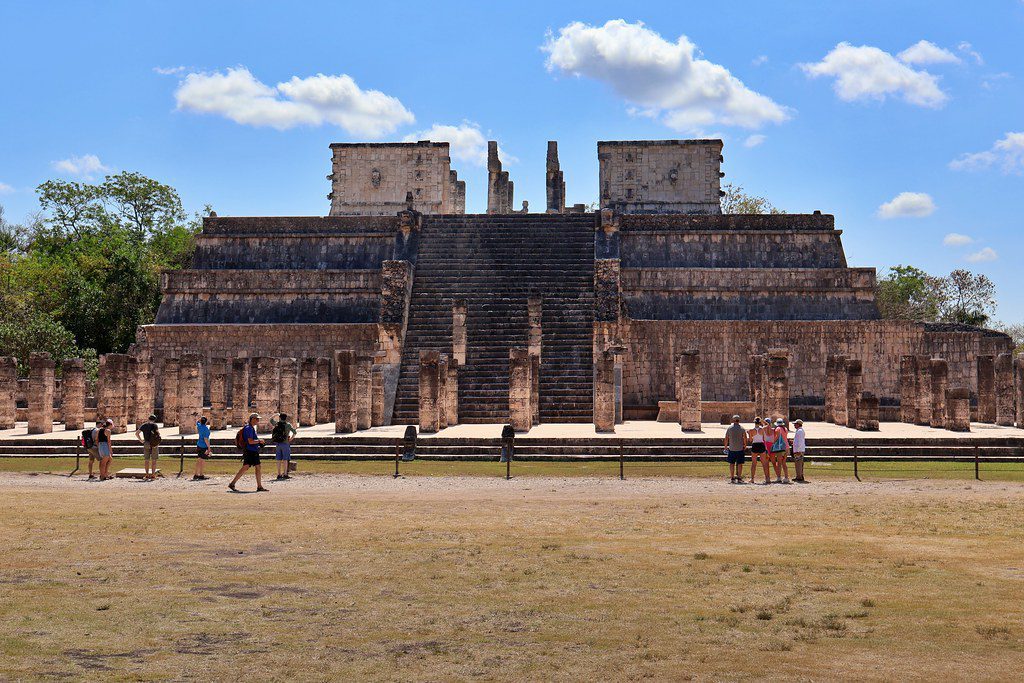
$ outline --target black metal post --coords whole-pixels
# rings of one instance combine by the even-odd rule
[[[619,476],[620,480],[624,480],[624,447],[622,442],[620,440],[619,447]]]
[[[180,436],[179,441],[179,471],[177,474],[177,478],[180,478],[182,476],[184,467],[184,436]]]
[[[514,455],[514,447],[513,442],[510,442],[508,448],[509,449],[508,456],[506,460],[506,480],[511,480],[510,468],[512,459]]]
[[[76,448],[75,455],[76,459],[75,466],[74,470],[67,476],[71,477],[80,470],[80,452],[81,451],[80,444],[76,444]]]
[[[399,466],[400,456],[401,442],[396,440],[395,449],[395,462],[394,460],[395,468],[393,478],[399,478]]]
[[[975,479],[980,481],[980,474],[979,467],[980,463],[979,458],[979,447],[976,443],[974,450],[974,461]]]
[[[858,459],[857,447],[855,443],[853,446],[854,452],[853,456],[854,458],[853,463],[854,461],[854,474],[857,481],[860,482],[861,480],[859,476]]]

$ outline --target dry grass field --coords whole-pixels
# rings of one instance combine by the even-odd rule
[[[808,486],[736,487],[715,478],[516,477],[390,477],[347,474],[303,474],[265,494],[226,494],[225,480],[87,483],[76,477],[0,473],[0,596],[0,679],[366,680],[542,680],[723,679],[1000,680],[1021,676],[1024,660],[1024,484],[1013,482],[821,479]]]

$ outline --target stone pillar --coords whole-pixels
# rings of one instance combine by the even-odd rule
[[[313,358],[305,358],[300,365],[297,422],[300,426],[311,426],[316,424],[317,380],[317,361]]]
[[[334,409],[336,433],[351,433],[357,430],[356,413],[356,358],[353,350],[336,350],[334,359],[335,373],[335,404]]]
[[[926,355],[916,357],[916,367],[917,381],[915,385],[917,404],[916,424],[926,426],[931,425],[931,411],[932,407],[931,382],[930,357]]]
[[[190,353],[182,355],[180,359],[178,388],[179,396],[179,433],[185,435],[197,433],[196,422],[203,414],[203,371],[202,356]]]
[[[453,306],[453,324],[452,339],[453,343],[452,356],[459,366],[464,366],[466,362],[467,340],[467,308],[465,300],[456,300]]]
[[[234,358],[231,366],[232,378],[232,400],[231,423],[233,428],[240,429],[245,426],[250,410],[249,401],[250,367],[249,359],[244,358]]]
[[[29,382],[27,399],[28,407],[28,434],[47,433],[53,433],[54,376],[55,364],[48,353],[31,353],[29,360]]]
[[[212,358],[208,370],[209,395],[210,399],[210,411],[208,415],[208,426],[213,430],[223,430],[227,425],[228,414],[227,409],[227,393],[228,363],[226,358]]]
[[[442,430],[448,427],[447,418],[447,379],[449,360],[449,355],[442,353],[439,356],[437,371],[438,375],[438,394],[437,401],[438,429]]]
[[[509,179],[509,173],[502,170],[502,165],[498,153],[497,141],[488,141],[488,181],[487,214],[504,214],[511,213],[513,202],[513,185]]]
[[[563,213],[565,209],[566,188],[558,157],[557,141],[548,141],[547,146],[546,171],[546,213]]]
[[[316,415],[317,424],[326,424],[334,421],[334,416],[332,396],[332,385],[331,358],[319,357],[317,361]]]
[[[176,358],[169,358],[164,361],[162,377],[163,388],[162,421],[164,427],[178,426],[178,412],[179,398],[178,378],[180,361]],[[100,379],[103,382],[103,374],[101,370]]]
[[[125,379],[126,384],[125,401],[125,421],[126,427],[132,423],[137,411],[137,398],[138,387],[136,379],[138,375],[139,360],[136,356],[128,355],[127,359]]]
[[[948,362],[943,359],[930,359],[931,384],[930,389],[932,398],[931,427],[938,428],[944,428],[947,422],[946,415],[947,411],[946,400],[946,395],[948,387]]]
[[[537,356],[540,360],[542,353],[542,341],[543,337],[542,320],[542,299],[539,297],[532,297],[528,299],[528,348],[530,353]]]
[[[1013,364],[1013,358],[1010,352],[999,353],[995,360],[994,366],[995,401],[996,409],[996,424],[1003,426],[1013,426],[1015,418]]]
[[[527,348],[511,348],[509,358],[509,405],[510,423],[516,432],[528,432],[532,425],[532,417],[533,413],[531,404],[532,386],[532,371],[531,359]]]
[[[970,411],[970,391],[965,388],[953,388],[946,391],[946,406],[947,412],[946,429],[957,432],[969,432],[971,420]]]
[[[762,354],[753,354],[750,358],[750,365],[748,379],[748,386],[751,399],[754,404],[755,415],[760,417],[764,415],[764,390],[765,356]],[[826,395],[826,411],[828,405]]]
[[[385,387],[384,368],[380,365],[374,365],[371,377],[371,427],[384,426],[385,398]]]
[[[253,399],[255,410],[260,416],[258,431],[266,432],[271,430],[270,419],[279,409],[280,400],[279,371],[279,359],[271,357],[257,357],[252,360],[251,369],[251,378]]]
[[[150,357],[147,355],[139,358],[136,367],[135,381],[136,385],[135,392],[135,409],[134,422],[136,426],[143,424],[155,410],[155,386],[152,368],[152,362]]]
[[[976,358],[977,371],[978,422],[987,423],[995,423],[996,413],[995,388],[994,357],[990,355],[981,355]]]
[[[126,433],[128,424],[127,403],[127,388],[129,383],[128,370],[128,356],[124,354],[106,354],[103,358],[101,390],[97,403],[97,419],[105,418],[112,420],[113,424],[111,430],[113,434]]]
[[[913,424],[917,422],[918,408],[917,390],[918,380],[917,358],[913,355],[901,355],[900,360],[899,388],[900,392],[900,420],[904,423]]]
[[[594,313],[596,322],[618,322],[621,305],[621,259],[595,259],[594,284]]]
[[[847,357],[842,355],[831,356],[835,365],[834,378],[830,393],[833,401],[833,423],[840,426],[847,426],[849,418],[849,414],[847,397],[848,381],[848,375],[846,367]]]
[[[615,429],[614,375],[615,357],[611,351],[605,350],[595,355],[594,384],[594,398],[593,419],[596,431],[600,433],[613,433]]]
[[[298,423],[299,387],[299,364],[297,358],[279,358],[279,380],[280,384],[279,411],[287,415],[288,421],[294,425]]]
[[[421,433],[434,433],[438,431],[440,422],[438,400],[440,391],[438,370],[440,358],[440,352],[436,350],[421,350],[419,358],[419,403],[418,407],[419,429]]]
[[[455,359],[451,359],[448,364],[446,393],[447,399],[446,405],[447,417],[447,422],[449,426],[455,425],[459,424],[459,383],[458,379],[459,369],[459,364]],[[382,401],[383,399],[383,388],[382,391]]]
[[[540,355],[530,352],[531,374],[531,391],[530,396],[532,425],[540,424],[539,388],[540,370]]]
[[[854,429],[858,423],[858,407],[859,397],[861,393],[863,380],[862,373],[862,364],[860,360],[852,359],[847,359],[846,364],[847,390],[846,394],[847,400],[847,416],[846,425]]]
[[[16,424],[16,400],[18,384],[17,373],[17,360],[13,357],[0,357],[0,429],[13,429]]]
[[[1024,354],[1019,354],[1015,359],[1014,365],[1015,375],[1016,416],[1016,423],[1019,428],[1024,428]]]
[[[856,428],[861,431],[879,431],[879,400],[877,396],[870,392],[862,392],[858,398],[857,419]]]
[[[62,365],[62,414],[65,430],[84,430],[84,417],[86,386],[84,360],[80,358],[65,359]]]
[[[678,413],[679,423],[682,431],[701,431],[702,376],[701,371],[700,352],[695,349],[689,349],[681,352],[677,358],[675,370],[676,384],[676,399],[678,403]]]
[[[356,361],[356,422],[358,430],[370,429],[372,422],[372,381],[373,357],[368,355],[358,355]]]
[[[767,380],[766,411],[768,416],[771,420],[782,419],[789,425],[789,415],[790,389],[787,375],[789,360],[788,350],[783,349],[769,349],[767,356]]]

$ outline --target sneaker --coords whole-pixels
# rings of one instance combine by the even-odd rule
[[[281,478],[285,480],[288,480],[292,478],[291,476],[286,474],[287,475],[283,475]]]
[[[281,475],[277,475],[275,479],[275,480],[279,481],[283,479],[284,477]]]
[[[238,492],[234,483],[229,483],[228,485],[228,489],[234,492]]]
[[[782,482],[784,484],[789,484],[793,483],[788,479],[790,478],[784,478]]]
[[[795,479],[794,481],[801,484],[807,484],[810,482],[809,481],[803,478],[799,479]]]
[[[730,480],[730,484],[734,484],[736,483],[736,479],[735,477],[731,477]]]
[[[204,478],[198,475],[194,475],[192,478],[193,481],[199,481],[203,479]]]
[[[97,477],[93,476],[95,475],[89,474],[87,478],[87,480],[93,480]]]
[[[781,478],[777,478],[774,482],[774,483],[779,484],[783,483],[783,482]]]

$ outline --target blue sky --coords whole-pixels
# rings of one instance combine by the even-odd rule
[[[481,3],[23,2],[0,2],[0,199],[10,220],[20,220],[37,207],[32,189],[47,178],[100,177],[105,170],[137,170],[177,187],[190,211],[210,202],[221,215],[314,215],[327,213],[330,141],[399,140],[433,129],[460,136],[453,163],[468,186],[468,210],[483,210],[486,179],[478,142],[499,139],[520,200],[543,209],[546,140],[558,140],[570,203],[595,201],[597,194],[596,140],[723,137],[726,178],[792,212],[834,212],[852,265],[880,268],[905,262],[941,275],[961,266],[986,273],[998,284],[998,319],[1024,322],[1016,275],[1024,216],[1019,206],[1024,168],[1024,79],[1020,50],[1024,29],[1022,0],[871,2],[607,2]]]

